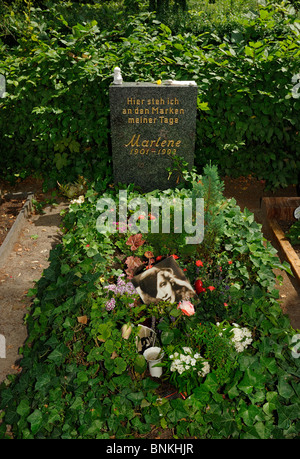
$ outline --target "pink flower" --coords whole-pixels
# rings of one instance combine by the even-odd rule
[[[192,303],[188,301],[182,301],[178,303],[177,309],[181,309],[181,310],[184,315],[191,316],[195,314],[195,312],[194,307]]]

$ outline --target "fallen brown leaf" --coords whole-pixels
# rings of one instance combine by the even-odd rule
[[[88,319],[86,315],[82,316],[77,317],[78,322],[82,324],[87,324]]]

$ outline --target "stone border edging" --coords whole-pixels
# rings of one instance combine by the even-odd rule
[[[4,195],[4,198],[13,199],[22,199],[27,198],[13,225],[10,229],[5,239],[0,247],[0,267],[2,267],[6,261],[8,256],[11,252],[12,248],[18,237],[22,227],[24,221],[30,214],[32,210],[32,200],[34,196],[34,192],[20,192],[18,193],[8,193]]]

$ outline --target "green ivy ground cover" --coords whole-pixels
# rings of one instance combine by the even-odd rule
[[[235,27],[219,30],[201,29],[201,16],[196,20],[191,11],[191,25],[187,19],[187,31],[172,30],[152,13],[144,12],[131,16],[124,22],[116,12],[114,25],[107,28],[100,20],[93,19],[93,10],[90,6],[78,16],[72,14],[72,8],[52,5],[45,9],[33,8],[20,15],[9,9],[4,11],[0,45],[0,73],[6,77],[6,96],[0,100],[0,146],[3,156],[1,163],[2,176],[9,179],[36,172],[47,178],[49,186],[74,180],[80,175],[93,179],[97,176],[105,176],[110,168],[108,88],[112,81],[114,66],[120,66],[125,81],[152,81],[167,79],[196,80],[199,90],[197,124],[196,163],[200,172],[210,160],[217,164],[222,175],[236,176],[252,174],[274,188],[297,182],[299,167],[299,38],[300,28],[296,13],[291,4],[268,2],[266,6],[258,5],[257,10],[239,17]],[[96,18],[99,11],[94,6]]]
[[[254,220],[253,214],[246,209],[242,213],[233,199],[228,201],[223,198],[223,187],[215,167],[207,165],[203,176],[185,172],[185,185],[175,190],[157,191],[144,195],[150,204],[151,197],[205,198],[205,235],[203,243],[195,246],[185,245],[185,235],[117,232],[113,234],[101,234],[95,229],[98,216],[97,202],[100,197],[117,198],[118,191],[96,184],[90,187],[83,198],[74,201],[64,217],[64,235],[61,243],[50,252],[50,264],[29,294],[33,297],[31,310],[27,316],[28,338],[22,350],[21,375],[9,375],[0,388],[0,437],[6,437],[7,426],[11,426],[11,434],[15,439],[46,438],[98,438],[102,439],[143,438],[153,429],[173,429],[175,438],[231,438],[236,439],[299,438],[300,426],[299,369],[299,333],[291,327],[289,319],[280,311],[273,268],[290,269],[287,265],[281,265],[272,246],[263,238],[260,226]],[[176,303],[163,302],[146,306],[130,288],[130,279],[135,265],[148,266],[163,256],[174,256],[193,286],[196,280],[198,295],[187,315]],[[165,351],[162,381],[149,377],[143,356],[138,354],[135,339],[138,325],[148,319],[154,320],[158,341]],[[187,398],[170,400],[160,397],[161,385],[172,382],[172,386],[187,393]],[[129,200],[140,195],[130,186],[127,191]],[[182,359],[180,371],[173,371],[178,356]]]

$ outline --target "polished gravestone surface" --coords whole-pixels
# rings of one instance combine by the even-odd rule
[[[111,135],[114,177],[115,183],[134,184],[146,192],[156,189],[166,189],[176,185],[177,175],[172,176],[168,181],[169,174],[166,169],[172,167],[175,157],[183,157],[191,169],[194,163],[194,153],[196,122],[197,98],[197,87],[195,82],[177,82],[173,81],[160,84],[132,82],[116,84],[112,84],[109,89],[110,103]]]

